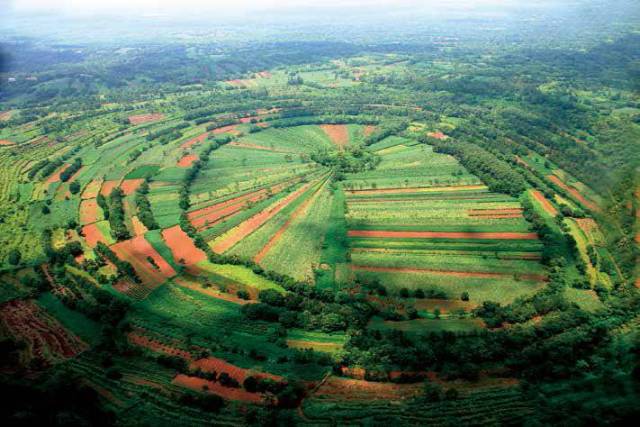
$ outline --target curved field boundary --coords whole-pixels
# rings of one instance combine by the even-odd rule
[[[240,241],[259,228],[270,219],[299,197],[311,187],[313,182],[304,185],[284,198],[277,202],[269,208],[255,215],[229,231],[219,239],[211,245],[212,249],[218,253],[223,253],[228,250]]]
[[[546,199],[544,195],[538,190],[531,190],[531,194],[537,202],[541,205],[545,212],[554,217],[558,215],[558,211],[557,210],[550,201]]]
[[[486,190],[487,186],[478,184],[480,185],[469,185],[451,186],[429,187],[402,187],[378,189],[349,190],[345,190],[346,194],[358,195],[362,194],[366,195],[375,194],[410,193],[433,192],[454,192],[459,191],[482,190]]]
[[[162,236],[165,242],[171,251],[174,259],[177,264],[192,265],[207,259],[206,253],[200,249],[196,247],[192,239],[183,231],[179,225],[178,225],[162,230]]]
[[[266,256],[270,249],[274,247],[291,224],[298,217],[306,215],[311,205],[316,198],[322,186],[322,183],[314,190],[314,194],[306,200],[299,206],[296,209],[282,226],[276,232],[265,245],[254,257],[253,262],[260,263],[265,256]]]
[[[100,189],[102,185],[102,180],[93,180],[88,184],[87,184],[82,193],[81,198],[84,199],[92,199],[97,197],[100,192]]]
[[[143,236],[138,236],[131,239],[114,244],[111,248],[121,260],[130,262],[144,284],[151,287],[157,286],[165,282],[167,278],[175,276],[176,272],[168,263],[151,245]],[[148,256],[154,261],[157,267],[149,263]]]
[[[326,124],[319,126],[325,133],[329,138],[333,144],[342,149],[349,143],[349,134],[347,126],[343,124]]]
[[[49,364],[59,362],[75,356],[89,348],[90,347],[74,334],[66,329],[52,316],[31,300],[14,300],[3,305],[0,309],[0,319],[3,326],[10,335],[24,342],[29,360],[36,359]]]
[[[452,271],[432,269],[410,268],[390,267],[351,265],[352,270],[357,271],[400,273],[421,273],[441,275],[456,277],[490,278],[501,278],[518,276],[523,280],[527,280],[540,282],[548,280],[547,275],[533,274],[523,274],[519,275],[511,273],[470,272]]]
[[[601,211],[600,207],[595,203],[587,199],[575,188],[563,182],[561,179],[554,175],[548,175],[547,178],[554,183],[570,194],[574,199],[578,200],[581,204],[590,209],[597,212]]]
[[[177,162],[177,166],[180,167],[187,168],[192,166],[195,161],[199,160],[199,156],[196,154],[186,154]]]
[[[363,237],[386,238],[425,238],[464,239],[497,240],[537,240],[538,237],[536,233],[499,232],[444,232],[422,231],[386,231],[364,230],[348,230],[348,237]]]

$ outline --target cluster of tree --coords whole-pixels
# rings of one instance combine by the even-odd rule
[[[109,204],[105,196],[100,193],[98,193],[96,200],[96,201],[98,205],[101,209],[103,213],[104,218],[109,221],[110,214],[109,216],[110,210]]]
[[[152,212],[150,203],[147,196],[149,192],[149,185],[148,180],[145,180],[136,191],[135,200],[136,205],[137,209],[138,217],[148,230],[151,230],[159,228],[159,226],[156,221]]]
[[[121,188],[117,187],[112,190],[112,191],[109,197],[109,213],[108,218],[110,225],[112,235],[118,241],[130,238],[130,234],[126,226],[123,200],[124,196],[124,193]]]
[[[42,178],[46,177],[50,175],[56,170],[63,165],[65,161],[74,155],[80,150],[81,146],[75,146],[65,154],[54,160],[45,159],[41,160],[34,165],[29,171],[27,175],[29,179],[33,179],[39,173]]]
[[[427,140],[427,137],[420,137],[422,143],[433,143],[435,152],[452,155],[467,169],[472,173],[478,176],[488,186],[491,191],[508,194],[514,196],[520,195],[526,188],[526,183],[522,176],[517,172],[507,163],[499,159],[492,154],[478,146],[460,141],[444,140],[440,140],[436,142]]]
[[[105,244],[99,241],[94,249],[98,255],[108,260],[114,264],[118,270],[119,274],[123,275],[133,280],[138,283],[140,282],[140,279],[135,271],[133,267],[130,263],[126,261],[120,260],[114,252]]]
[[[381,157],[369,151],[366,151],[359,147],[348,147],[344,151],[340,151],[324,149],[311,154],[310,158],[315,162],[333,169],[335,173],[335,179],[340,180],[344,179],[346,173],[356,173],[375,169],[381,161]]]
[[[321,291],[298,284],[289,287],[289,291],[285,294],[272,290],[264,290],[259,293],[260,304],[249,304],[242,307],[242,311],[247,318],[254,320],[263,320],[271,322],[278,322],[285,328],[299,327],[304,329],[319,330],[330,332],[345,330],[349,327],[366,324],[373,312],[371,305],[361,296],[352,296],[345,292],[337,293],[330,291]]]
[[[364,143],[366,146],[371,145],[384,139],[390,136],[398,134],[403,131],[409,126],[408,122],[404,121],[397,122],[388,122],[381,125],[379,129],[378,129],[366,138]]]
[[[209,155],[221,146],[231,141],[231,138],[216,138],[216,140],[204,148],[200,155],[199,160],[195,161],[186,173],[179,194],[179,205],[182,210],[185,211],[190,207],[190,187],[200,171],[206,164],[209,160]]]
[[[64,182],[68,181],[82,166],[82,159],[78,157],[67,168],[60,173],[60,179],[63,183]]]
[[[182,122],[182,123],[152,132],[149,132],[146,138],[148,142],[157,139],[159,139],[160,144],[164,145],[168,143],[181,137],[182,136],[181,129],[191,126],[189,122]]]

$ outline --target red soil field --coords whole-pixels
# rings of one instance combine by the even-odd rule
[[[60,180],[60,174],[69,167],[70,167],[70,164],[64,164],[45,181],[49,184],[53,183],[61,181]]]
[[[114,244],[111,248],[121,260],[130,262],[143,283],[148,286],[156,286],[164,283],[167,278],[175,276],[176,272],[157,252],[143,236],[138,236],[131,239]],[[158,268],[152,265],[146,258],[151,256]]]
[[[176,348],[149,337],[137,332],[130,332],[128,335],[128,340],[131,344],[148,349],[155,352],[162,353],[167,355],[176,356],[189,361],[193,361],[191,354],[187,351]]]
[[[12,111],[6,111],[4,112],[0,112],[0,121],[2,121],[9,120],[13,114]]]
[[[196,247],[192,239],[183,231],[179,225],[177,225],[162,231],[162,236],[165,242],[172,252],[175,262],[187,265],[191,265],[207,259],[205,252]]]
[[[386,238],[437,238],[460,239],[490,239],[513,240],[535,240],[539,238],[536,233],[500,232],[442,232],[420,231],[388,231],[366,230],[348,230],[348,237],[363,237]]]
[[[377,127],[376,126],[368,125],[364,127],[363,133],[365,137],[366,137],[374,133],[377,129]]]
[[[227,144],[229,146],[242,148],[246,148],[260,150],[275,152],[286,153],[294,153],[292,152],[283,150],[279,150],[272,148],[256,144],[243,142],[234,141]]]
[[[227,125],[229,126],[225,126],[215,129],[212,133],[216,135],[217,135],[225,133],[229,133],[233,135],[237,135],[240,133],[237,129],[237,125]]]
[[[213,225],[220,220],[228,217],[238,212],[249,202],[253,203],[265,199],[268,194],[267,190],[263,188],[258,190],[197,210],[189,213],[188,216],[194,226],[200,230]],[[274,185],[270,187],[271,194],[276,194],[295,182],[300,181],[297,177]]]
[[[81,198],[84,199],[89,199],[96,198],[100,192],[100,189],[102,185],[102,181],[100,180],[93,180],[86,186],[82,193]]]
[[[211,296],[211,297],[222,300],[241,305],[255,303],[256,301],[249,300],[245,300],[238,297],[233,294],[220,292],[212,288],[206,288],[202,287],[200,283],[179,277],[179,278],[174,279],[174,283],[182,287],[187,288],[205,295]],[[252,293],[256,294],[253,296],[257,297],[257,291]],[[232,291],[229,288],[228,291]]]
[[[482,190],[486,189],[486,185],[461,185],[459,186],[424,187],[414,187],[404,188],[404,187],[377,189],[369,189],[357,190],[351,189],[345,191],[349,194],[368,194],[372,195],[381,194],[407,193],[422,192],[440,192],[476,190]]]
[[[254,262],[259,263],[275,245],[286,231],[292,222],[297,218],[306,214],[313,201],[314,201],[321,187],[320,185],[315,191],[315,194],[310,197],[306,200],[293,212],[289,218],[277,231],[260,251],[254,256]]]
[[[31,300],[14,300],[0,306],[0,322],[9,335],[26,343],[27,362],[33,359],[37,359],[47,365],[67,359],[75,356],[89,347],[82,340],[66,329],[53,317]]]
[[[210,132],[206,132],[198,136],[183,143],[180,147],[185,149],[187,148],[191,148],[192,146],[202,142],[208,137],[209,133]]]
[[[159,113],[154,113],[150,114],[146,114],[134,115],[128,117],[130,124],[137,125],[145,123],[152,122],[164,119],[166,115]]]
[[[411,268],[389,267],[370,266],[352,265],[352,270],[357,271],[382,272],[415,273],[425,273],[457,277],[495,278],[501,278],[515,276],[511,273],[472,272],[452,271],[429,269]],[[529,274],[520,274],[519,277],[524,280],[539,281],[547,281],[547,275]]]
[[[193,163],[199,159],[199,156],[195,154],[186,154],[188,155],[184,155],[177,163],[178,168],[179,167],[183,167],[187,168],[192,166]]]
[[[140,220],[137,215],[135,215],[131,217],[131,222],[133,230],[133,232],[135,236],[139,236],[143,235],[148,231],[146,227]]]
[[[87,243],[91,248],[95,248],[98,242],[102,242],[106,244],[108,243],[104,237],[102,233],[98,228],[94,222],[93,224],[85,225],[82,229],[82,233]]]
[[[588,200],[575,188],[566,184],[562,181],[555,175],[548,175],[547,178],[570,194],[577,200],[586,207],[594,211],[600,212],[602,210],[595,203]]]
[[[120,187],[125,195],[130,195],[134,193],[145,180],[142,178],[138,179],[126,179],[121,182]]]
[[[398,384],[387,382],[376,382],[354,379],[342,378],[331,376],[321,384],[314,394],[316,396],[322,396],[322,400],[349,401],[361,401],[366,402],[383,400],[395,402],[415,397],[422,393],[422,384]]]
[[[212,249],[216,252],[223,253],[247,236],[262,226],[266,222],[303,194],[313,183],[307,183],[298,189],[277,202],[276,204],[253,216],[236,227],[222,239],[213,245]]]
[[[6,146],[15,145],[15,143],[11,141],[7,140],[0,140],[0,146]]]
[[[171,383],[194,391],[215,394],[227,400],[240,401],[256,404],[260,404],[264,402],[263,395],[259,393],[251,393],[243,389],[242,387],[238,388],[226,387],[217,382],[210,381],[202,378],[182,374],[178,374]]]
[[[435,131],[437,132],[429,132],[428,131],[427,136],[440,140],[444,140],[448,138],[448,136],[443,133],[439,131]]]
[[[272,74],[268,71],[264,71],[256,73],[256,77],[262,78],[266,78],[267,79],[272,77]]]
[[[346,125],[320,125],[320,127],[327,135],[330,139],[333,144],[341,148],[345,147],[349,142],[349,134],[348,129]]]
[[[99,220],[98,215],[99,207],[97,203],[96,199],[87,199],[82,201],[80,205],[79,218],[81,224],[90,224],[95,222]]]
[[[102,186],[100,192],[103,196],[107,197],[111,194],[112,190],[118,186],[119,181],[113,180],[103,181]]]
[[[540,191],[536,190],[531,190],[531,193],[535,199],[539,202],[545,211],[549,214],[554,217],[558,215],[558,211],[557,210],[545,197]]]

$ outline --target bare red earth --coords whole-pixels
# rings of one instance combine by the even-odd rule
[[[8,146],[15,145],[15,143],[11,141],[7,140],[0,140],[0,146]]]
[[[183,231],[179,225],[177,225],[162,231],[162,235],[165,242],[172,252],[173,256],[175,262],[187,265],[192,265],[207,259],[205,252],[196,247],[192,239]]]
[[[107,180],[109,181],[104,181],[100,190],[100,194],[106,197],[110,195],[113,189],[117,187],[119,182],[120,181],[112,180]]]
[[[177,162],[177,166],[186,168],[191,167],[193,163],[199,159],[198,155],[194,154],[188,154],[184,156]]]
[[[599,212],[601,209],[595,203],[590,201],[583,196],[578,190],[571,186],[566,184],[562,181],[555,175],[548,175],[547,178],[570,194],[577,200],[586,207],[594,211]]]
[[[166,116],[160,113],[154,113],[152,114],[147,114],[133,115],[128,117],[130,124],[137,125],[161,120]]]
[[[326,125],[321,125],[320,127],[328,136],[333,144],[341,148],[345,147],[349,142],[349,134],[348,129],[346,125],[333,125],[330,124]]]
[[[286,221],[269,240],[265,245],[254,257],[254,262],[259,263],[276,244],[294,220],[299,217],[305,215],[314,199],[315,199],[315,195],[313,195],[306,200],[297,208]],[[319,191],[322,186],[319,186],[315,194]]]
[[[239,401],[257,404],[264,403],[263,395],[259,393],[250,393],[241,387],[235,388],[222,386],[219,382],[214,382],[201,378],[182,374],[178,374],[171,383],[194,391],[209,393],[217,395],[227,400]]]
[[[167,278],[175,276],[176,272],[157,252],[143,236],[138,236],[131,239],[114,244],[111,248],[121,260],[130,262],[138,275],[144,284],[150,287],[154,287],[165,282]],[[147,260],[148,256],[152,258],[157,266],[157,268]]]
[[[86,225],[82,229],[82,233],[87,243],[90,247],[95,248],[98,242],[102,242],[106,244],[108,243],[104,237],[102,233],[98,228],[95,223]]]
[[[130,195],[134,193],[140,186],[145,180],[142,178],[138,179],[126,179],[121,182],[120,187],[125,195]]]
[[[32,300],[14,300],[0,306],[0,322],[9,335],[25,343],[28,361],[35,359],[46,365],[64,360],[75,356],[89,347],[82,340],[66,329],[53,317],[45,311]]]
[[[235,228],[221,240],[214,244],[212,248],[215,252],[222,253],[226,251],[247,236],[260,227],[266,222],[303,194],[313,183],[307,183],[295,191],[285,197],[270,207],[248,219]]]
[[[364,237],[387,238],[437,238],[460,239],[490,239],[513,240],[535,240],[539,238],[536,233],[500,232],[443,232],[421,231],[388,231],[366,230],[349,230],[347,234],[351,237]]]
[[[440,140],[444,140],[448,138],[448,136],[443,133],[439,131],[435,131],[437,132],[429,132],[428,131],[427,136]]]
[[[536,190],[531,190],[531,193],[535,199],[539,202],[545,211],[549,214],[554,217],[558,215],[558,211],[557,210],[545,197],[540,191]]]
[[[181,144],[181,148],[189,148],[195,145],[204,141],[208,137],[209,133],[210,132],[206,132],[202,134]]]
[[[98,215],[99,207],[97,203],[96,199],[87,199],[81,201],[79,215],[81,225],[82,224],[90,224],[95,222],[99,220]]]
[[[51,183],[60,182],[60,177],[61,173],[67,169],[71,165],[69,164],[64,164],[46,180],[46,183],[51,184]]]

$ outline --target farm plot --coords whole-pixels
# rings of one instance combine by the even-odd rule
[[[313,183],[308,183],[303,185],[280,200],[273,204],[267,209],[255,215],[209,243],[214,252],[223,253],[230,249],[251,234],[276,215],[309,190]]]
[[[102,208],[98,205],[97,201],[94,197],[93,199],[85,199],[81,201],[79,214],[80,224],[85,225],[94,223],[103,219],[103,215]]]
[[[477,304],[487,299],[509,301],[543,287],[548,274],[539,262],[542,248],[537,236],[522,215],[522,207],[518,200],[505,195],[490,193],[477,178],[469,174],[451,157],[433,153],[429,147],[413,146],[382,155],[382,166],[388,176],[383,187],[370,185],[356,188],[355,183],[362,182],[359,174],[352,175],[345,184],[347,233],[350,248],[350,269],[354,277],[365,282],[376,281],[393,289],[401,287],[437,291],[456,299],[463,292],[468,292],[472,303]],[[404,161],[421,159],[412,176],[422,185],[413,187],[409,181],[402,186],[394,177],[405,177],[410,169]],[[382,148],[382,152],[400,146],[396,144]],[[406,152],[412,153],[413,157],[405,159]]]
[[[113,245],[110,247],[120,259],[130,262],[145,286],[152,289],[163,283],[169,278],[175,276],[176,272],[142,235]]]
[[[207,256],[202,250],[196,247],[192,239],[181,229],[179,225],[175,226],[162,231],[162,236],[167,245],[171,250],[175,262],[182,265],[192,265],[200,262],[206,260]]]
[[[82,340],[64,328],[58,321],[39,306],[32,300],[15,300],[4,304],[0,308],[0,319],[3,326],[10,336],[25,343],[26,347],[21,353],[21,364],[28,366],[34,363],[38,366],[43,367],[66,360],[77,355],[89,347]]]

